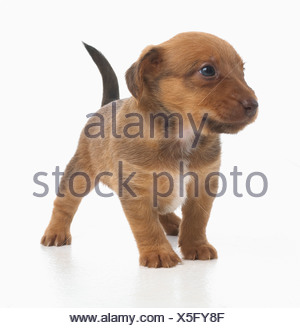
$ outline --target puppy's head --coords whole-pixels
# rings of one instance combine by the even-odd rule
[[[205,113],[208,113],[208,127],[210,131],[220,133],[236,133],[248,124],[254,121],[257,115],[258,103],[254,92],[247,84],[244,79],[244,72],[243,61],[231,45],[219,38],[209,34],[197,32],[189,32],[180,34],[169,40],[157,46],[150,46],[145,49],[137,61],[126,71],[126,79],[129,90],[143,108],[153,111],[162,109],[169,112],[191,113],[195,121],[201,119]]]

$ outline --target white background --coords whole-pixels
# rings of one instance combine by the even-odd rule
[[[1,50],[0,54],[1,114],[1,236],[0,307],[246,307],[257,308],[300,307],[299,205],[299,73],[299,12],[297,1],[153,1],[2,1],[0,11]],[[42,247],[39,242],[50,218],[54,196],[54,178],[51,174],[57,165],[63,170],[76,149],[79,134],[86,121],[85,115],[98,110],[102,95],[101,79],[96,67],[80,42],[91,44],[104,53],[114,68],[119,79],[121,98],[129,96],[124,77],[125,71],[137,58],[145,46],[162,42],[183,31],[203,31],[218,35],[231,43],[246,62],[246,80],[255,91],[259,100],[260,110],[257,121],[237,135],[222,136],[223,152],[221,172],[227,177],[228,189],[225,195],[215,201],[208,229],[209,240],[218,250],[220,259],[208,262],[183,261],[183,265],[170,269],[149,269],[139,267],[136,246],[117,197],[102,199],[94,191],[82,202],[72,225],[73,244],[69,247],[55,248]],[[270,188],[263,198],[253,198],[246,193],[245,184],[247,175],[254,171],[261,171],[267,176]],[[50,187],[50,193],[44,198],[33,197],[33,192],[43,192],[42,188],[33,183],[33,175],[39,171],[47,172],[49,176],[42,178]],[[239,198],[233,196],[231,171],[235,165],[244,173],[239,179],[239,190],[245,197]],[[171,237],[170,242],[178,253],[177,238]],[[260,191],[261,183],[253,183],[253,191]]]

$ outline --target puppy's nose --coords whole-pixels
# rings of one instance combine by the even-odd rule
[[[253,98],[249,98],[251,99],[244,99],[242,102],[242,104],[245,110],[246,114],[248,117],[252,117],[256,114],[258,106],[258,102]]]

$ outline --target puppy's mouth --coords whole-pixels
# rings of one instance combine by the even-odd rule
[[[210,131],[216,133],[222,133],[233,134],[238,132],[248,125],[252,123],[256,120],[258,114],[257,105],[257,101],[255,107],[248,106],[249,108],[245,106],[234,107],[229,110],[227,109],[220,112],[219,115],[208,115],[207,120],[207,125]]]
[[[212,119],[208,116],[207,121],[206,123],[210,131],[215,133],[219,133],[234,134],[240,131],[246,126],[254,121],[253,119],[249,120],[242,121],[242,122],[227,123],[222,122]]]

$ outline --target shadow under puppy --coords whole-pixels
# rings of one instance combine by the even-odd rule
[[[236,133],[255,120],[258,106],[254,92],[245,82],[243,62],[232,46],[225,41],[213,35],[197,32],[181,33],[160,45],[147,47],[136,62],[126,71],[126,82],[133,97],[119,101],[118,84],[115,74],[103,55],[90,46],[85,45],[102,73],[104,92],[102,108],[90,118],[81,134],[77,150],[67,167],[61,181],[58,196],[55,201],[51,220],[41,241],[44,246],[59,246],[71,243],[70,226],[74,215],[83,196],[101,181],[117,193],[135,238],[140,254],[140,264],[149,267],[173,267],[181,261],[167,240],[164,231],[168,234],[175,235],[179,234],[179,245],[184,258],[194,260],[206,260],[218,258],[214,247],[207,242],[206,228],[215,194],[218,188],[218,175],[212,175],[207,184],[207,176],[213,172],[218,172],[220,165],[220,133]],[[182,204],[182,221],[172,212]],[[91,183],[87,189],[87,175]]]

